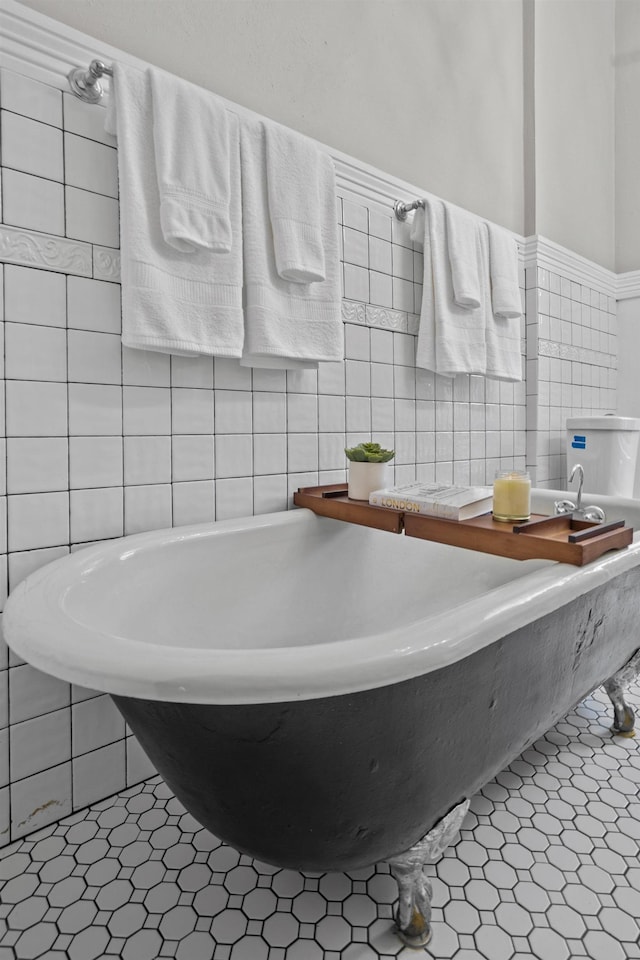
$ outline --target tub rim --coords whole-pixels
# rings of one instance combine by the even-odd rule
[[[380,633],[307,646],[232,650],[168,646],[124,638],[93,629],[93,643],[86,644],[87,627],[69,619],[58,603],[84,569],[87,573],[98,559],[122,556],[124,545],[134,550],[275,525],[309,525],[330,522],[302,509],[135,534],[93,546],[65,556],[32,573],[13,590],[5,608],[3,627],[9,646],[34,667],[61,679],[104,692],[139,698],[178,702],[227,704],[281,702],[341,695],[389,685],[445,667],[564,605],[640,564],[640,532],[627,549],[606,554],[585,567],[553,563],[507,582],[465,602],[465,618],[460,606]],[[538,491],[538,502],[551,502],[558,492]],[[604,505],[634,503],[616,498],[596,497]]]

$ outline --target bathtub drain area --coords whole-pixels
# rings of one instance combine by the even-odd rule
[[[95,960],[114,957],[130,960],[372,960],[420,956],[461,960],[566,960],[583,957],[595,960],[640,959],[640,740],[611,737],[611,703],[602,691],[597,691],[474,797],[457,842],[427,872],[433,886],[433,940],[425,952],[405,949],[391,929],[397,888],[385,864],[345,874],[303,874],[270,866],[244,857],[203,830],[157,777],[62,820],[4,849],[0,857],[0,960]],[[629,688],[631,705],[640,704],[640,684]]]

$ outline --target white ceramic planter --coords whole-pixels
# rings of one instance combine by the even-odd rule
[[[368,500],[371,492],[383,488],[388,485],[388,463],[381,463],[349,461],[348,484],[348,495],[350,499],[363,500]]]

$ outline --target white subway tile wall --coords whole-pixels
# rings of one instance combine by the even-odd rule
[[[422,277],[422,257],[409,240],[409,227],[362,203],[338,200],[342,247],[346,360],[311,371],[250,370],[229,359],[185,359],[121,347],[116,142],[103,131],[104,107],[83,104],[71,95],[3,69],[0,73],[2,208],[0,259],[4,377],[0,400],[0,601],[25,575],[50,561],[96,541],[155,528],[287,509],[298,486],[346,480],[344,447],[372,438],[396,450],[395,481],[426,479],[479,483],[492,482],[495,470],[532,464],[545,484],[562,475],[560,422],[566,411],[601,409],[601,388],[608,390],[606,408],[615,392],[615,332],[611,308],[583,288],[566,292],[533,274],[527,307],[533,311],[522,342],[530,383],[506,384],[475,377],[441,378],[414,366]],[[0,846],[153,774],[149,762],[104,695],[70,686],[23,663],[0,642]],[[535,399],[536,417],[527,419],[527,401]],[[527,459],[527,431],[536,438]]]
[[[536,486],[564,490],[567,482],[566,459],[566,419],[574,416],[611,414],[616,412],[617,369],[616,302],[611,296],[540,267],[532,266],[526,269],[527,395],[526,416],[527,442],[527,464]]]

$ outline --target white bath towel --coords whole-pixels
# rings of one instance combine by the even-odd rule
[[[455,302],[446,238],[444,203],[436,199],[426,199],[424,213],[417,211],[413,233],[417,236],[422,230],[424,255],[423,294],[417,345],[416,365],[445,376],[453,377],[460,373],[485,374],[486,368],[484,301],[476,308],[463,307]],[[479,276],[483,277],[486,266],[478,230],[477,256]],[[488,282],[485,286],[488,295]]]
[[[265,122],[268,200],[277,272],[282,279],[300,283],[320,282],[326,278],[326,271],[323,244],[323,230],[327,221],[335,223],[335,191],[325,187],[331,182],[326,173],[328,167],[333,168],[333,162],[327,154],[321,151],[306,137],[273,123]]]
[[[151,83],[148,73],[116,62],[114,66],[113,88],[105,125],[108,131],[117,134],[120,195],[120,226],[122,269],[123,342],[126,346],[182,355],[216,355],[230,357],[241,357],[243,342],[241,214],[238,127],[236,118],[230,114],[231,195],[230,212],[232,231],[232,248],[230,253],[214,253],[206,249],[191,253],[179,252],[165,242],[160,221],[160,207],[154,153]]]
[[[167,243],[183,252],[194,252],[200,248],[227,253],[231,250],[232,234],[230,215],[230,156],[229,115],[223,103],[213,93],[152,67],[150,71],[153,111],[153,130],[156,170],[160,199],[160,218],[163,235]]]
[[[344,356],[344,335],[341,314],[341,293],[338,252],[337,221],[335,217],[323,225],[322,238],[325,255],[326,280],[305,285],[284,280],[277,273],[268,202],[264,124],[258,120],[241,121],[241,146],[245,303],[245,344],[241,364],[248,366],[283,368],[296,368],[314,366],[323,361],[341,361]],[[332,165],[322,168],[322,191],[335,190],[335,173]]]
[[[478,234],[481,224],[479,218],[466,211],[445,202],[444,204],[447,236],[447,246],[452,279],[453,294],[456,304],[466,308],[475,308],[480,307],[482,300],[481,284],[485,279],[480,277],[478,259]]]
[[[488,312],[486,328],[487,363],[487,377],[516,382],[522,380],[521,328],[522,304],[518,279],[518,248],[515,239],[505,230],[492,224],[486,224],[488,243],[492,311]]]

